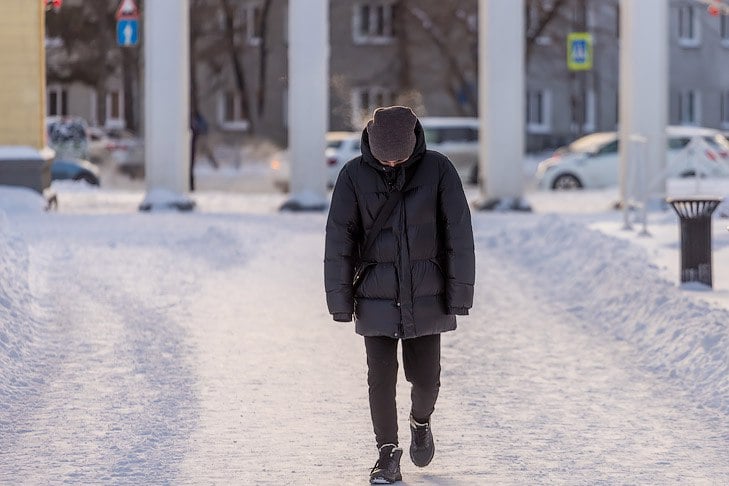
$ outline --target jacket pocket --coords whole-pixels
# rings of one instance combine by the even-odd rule
[[[368,269],[375,265],[375,262],[361,262],[357,267],[354,273],[352,285],[353,289],[353,294],[355,294],[365,275]]]

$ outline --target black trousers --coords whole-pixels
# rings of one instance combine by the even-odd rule
[[[398,431],[396,401],[396,387],[398,368],[397,352],[398,340],[387,337],[365,337],[368,371],[369,401],[372,420],[378,448],[387,443],[398,444]],[[411,383],[411,413],[417,422],[426,422],[432,413],[437,399],[440,385],[440,333],[411,339],[402,340],[403,367],[407,381]]]

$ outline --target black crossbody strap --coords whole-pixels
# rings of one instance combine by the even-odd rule
[[[380,211],[368,233],[360,254],[360,258],[363,260],[368,253],[382,229],[395,207],[403,198],[404,192],[415,174],[418,165],[416,165],[404,183],[401,191],[394,191],[389,194],[388,198]]]

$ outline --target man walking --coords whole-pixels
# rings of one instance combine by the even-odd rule
[[[456,329],[456,315],[467,315],[472,304],[475,273],[474,247],[470,213],[459,176],[448,158],[437,152],[426,150],[424,132],[415,114],[408,107],[395,106],[377,109],[362,135],[362,156],[349,161],[342,170],[335,186],[326,229],[325,284],[328,308],[335,321],[350,322],[354,316],[356,332],[364,337],[368,368],[369,403],[379,457],[370,474],[372,484],[393,483],[401,479],[396,402],[397,346],[401,341],[405,377],[412,384],[410,423],[411,434],[410,457],[415,466],[425,467],[431,462],[435,451],[430,424],[440,386],[440,333]]]

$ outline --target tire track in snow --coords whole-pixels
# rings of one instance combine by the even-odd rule
[[[170,482],[185,451],[185,440],[195,423],[194,398],[186,356],[190,354],[180,327],[167,316],[164,307],[152,297],[146,300],[131,290],[135,279],[170,260],[163,255],[132,253],[111,246],[83,245],[76,241],[59,248],[59,244],[37,246],[34,252],[50,273],[46,293],[38,298],[48,303],[50,341],[46,345],[46,368],[53,372],[43,389],[38,390],[39,402],[27,404],[26,414],[12,425],[13,447],[0,453],[0,482],[45,483],[114,482],[119,483]],[[104,274],[105,268],[120,258],[128,258],[129,264],[124,275]]]

